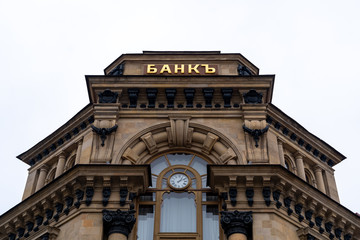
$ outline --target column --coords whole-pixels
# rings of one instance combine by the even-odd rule
[[[35,191],[37,191],[43,187],[45,183],[45,179],[47,175],[48,171],[48,167],[44,165],[40,169],[39,177],[38,178],[36,187]]]
[[[314,170],[315,174],[316,181],[318,189],[324,193],[326,193],[326,191],[323,177],[322,170],[319,166],[316,166]]]
[[[103,210],[103,219],[105,226],[107,230],[106,234],[108,235],[108,240],[127,240],[128,236],[130,233],[136,221],[135,215],[135,210],[123,211],[119,210],[115,211]]]
[[[277,139],[278,145],[278,149],[279,153],[280,163],[284,168],[285,166],[285,161],[283,147],[283,140],[279,138]]]
[[[248,239],[249,231],[251,231],[253,219],[252,218],[252,212],[240,212],[236,210],[237,211],[222,211],[221,214],[221,225],[226,235],[228,240],[246,240]]]
[[[64,170],[65,162],[66,160],[64,152],[61,152],[58,157],[58,161],[56,169],[55,178],[56,178],[62,174]]]
[[[82,148],[83,141],[82,139],[78,141],[77,151],[76,154],[75,165],[80,163],[80,159]]]
[[[297,152],[299,153],[296,153],[295,158],[296,158],[297,172],[298,176],[304,180],[305,182],[306,180],[305,171],[304,167],[303,158],[304,157],[301,153]]]

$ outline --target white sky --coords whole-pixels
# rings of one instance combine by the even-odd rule
[[[282,1],[278,0],[196,1],[126,1],[54,0],[50,1],[18,0],[0,0],[0,107],[2,114],[0,129],[1,134],[0,141],[1,160],[0,177],[0,215],[21,201],[22,194],[26,180],[28,166],[15,158],[46,137],[72,117],[89,102],[84,75],[103,74],[103,69],[123,53],[139,53],[143,50],[220,50],[225,53],[230,52],[241,53],[259,68],[261,74],[276,74],[273,103],[300,124],[349,158],[335,167],[337,184],[342,204],[353,211],[360,212],[359,198],[360,164],[358,155],[360,127],[360,110],[357,96],[360,90],[359,78],[360,34],[360,1]]]

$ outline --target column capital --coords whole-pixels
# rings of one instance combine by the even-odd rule
[[[240,212],[236,210],[237,211],[222,211],[221,214],[221,225],[228,239],[230,235],[237,233],[242,234],[246,236],[249,236],[249,230],[251,230],[251,226],[253,221],[252,217],[252,213],[251,211],[247,212]]]
[[[108,229],[107,234],[108,236],[114,233],[119,233],[125,235],[127,238],[131,231],[136,221],[135,214],[134,216],[135,210],[124,211],[118,210],[114,211],[104,210],[103,211],[103,220],[105,224],[105,225]]]
[[[64,157],[65,158],[66,156],[66,152],[65,151],[61,151],[55,156],[59,158],[62,157]]]
[[[43,171],[48,172],[50,168],[46,165],[45,164],[40,167],[40,171]]]
[[[295,158],[298,159],[298,158],[303,159],[305,156],[305,154],[304,154],[299,151],[298,151],[294,153]]]
[[[321,172],[323,169],[318,165],[316,165],[313,169],[314,172]]]
[[[286,141],[282,138],[281,137],[277,137],[277,141],[278,145],[283,145]]]

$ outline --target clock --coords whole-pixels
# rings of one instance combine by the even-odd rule
[[[175,190],[183,190],[190,186],[191,182],[191,180],[187,174],[179,172],[174,172],[176,173],[171,174],[169,178],[168,179],[168,185]]]

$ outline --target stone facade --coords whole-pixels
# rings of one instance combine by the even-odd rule
[[[84,239],[89,240],[137,239],[138,219],[141,197],[152,191],[160,191],[153,183],[150,164],[160,156],[169,153],[180,153],[193,154],[207,161],[207,188],[200,189],[216,196],[216,204],[219,208],[219,240],[254,239],[346,239],[360,239],[360,218],[340,204],[334,176],[333,166],[341,162],[345,157],[326,143],[313,135],[271,103],[274,84],[274,75],[259,75],[259,69],[240,54],[222,54],[218,52],[145,52],[141,54],[124,54],[107,67],[103,76],[86,76],[90,103],[69,121],[32,148],[17,157],[30,165],[29,173],[22,202],[0,217],[0,239]],[[203,229],[190,233],[160,233],[160,222],[155,221],[153,239],[203,239]],[[197,215],[197,225],[202,226],[201,216]],[[161,200],[156,200],[153,204],[160,208]],[[166,192],[177,192],[170,188],[166,188]],[[195,191],[190,188],[184,192]]]

